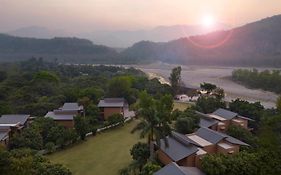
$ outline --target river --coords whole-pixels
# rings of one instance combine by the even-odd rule
[[[224,89],[226,94],[225,100],[228,101],[238,98],[252,102],[260,101],[266,108],[270,108],[275,107],[276,100],[278,95],[274,93],[257,89],[256,90],[247,88],[230,80],[230,79],[226,77],[230,77],[234,69],[238,69],[240,67],[232,67],[210,66],[182,66],[181,64],[182,70],[182,79],[185,84],[190,87],[199,87],[200,83],[207,82],[215,84],[220,87]],[[134,65],[133,67],[140,69],[145,72],[151,76],[158,76],[162,82],[168,82],[168,78],[171,72],[172,68],[179,65],[174,65],[162,63],[154,63],[156,64],[144,65]],[[260,70],[269,69],[273,69],[271,68],[257,68]]]

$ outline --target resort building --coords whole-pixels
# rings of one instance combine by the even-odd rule
[[[9,144],[9,139],[16,133],[21,133],[22,129],[28,126],[30,117],[30,115],[20,114],[11,114],[7,115],[2,115],[0,118],[0,144],[6,146]]]
[[[234,125],[239,126],[244,128],[249,129],[248,126],[249,121],[253,121],[252,119],[239,115],[239,114],[225,109],[219,108],[214,112],[210,114],[204,114],[197,111],[196,113],[200,115],[201,116],[200,123],[200,127],[204,127],[212,129],[217,131],[224,132],[227,130],[230,125]]]
[[[107,120],[109,116],[113,115],[114,114],[120,114],[124,116],[124,118],[134,117],[135,115],[136,114],[132,111],[129,111],[129,106],[127,102],[124,98],[106,98],[99,101],[98,106],[100,110],[101,113],[101,117],[105,120]]]
[[[222,154],[231,155],[240,152],[240,146],[250,146],[243,142],[228,135],[206,128],[199,128],[195,133],[184,135],[176,132],[172,132],[171,136],[167,136],[165,140],[163,139],[160,140],[160,145],[155,144],[156,150],[156,154],[159,160],[165,165],[167,165],[173,162],[177,163],[179,166],[190,167],[194,167],[201,168],[201,158],[207,154],[221,153]]]
[[[62,107],[58,109],[53,111],[49,111],[45,116],[45,117],[49,117],[53,119],[56,122],[61,125],[62,125],[67,128],[73,128],[74,126],[74,117],[79,115],[83,115],[84,110],[83,107],[84,106],[79,106],[78,103],[65,103]]]

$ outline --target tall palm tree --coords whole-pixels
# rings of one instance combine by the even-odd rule
[[[165,144],[169,145],[166,141],[166,136],[170,134],[171,133],[171,129],[169,123],[171,122],[170,118],[172,109],[173,108],[172,97],[170,96],[163,96],[160,100],[156,100],[154,99],[144,91],[140,95],[139,107],[138,114],[142,118],[141,122],[131,131],[134,132],[140,129],[140,137],[143,138],[147,137],[147,141],[150,147],[150,158],[153,159],[154,157],[154,142],[155,140],[158,145],[160,145],[160,140],[163,139],[165,140]]]

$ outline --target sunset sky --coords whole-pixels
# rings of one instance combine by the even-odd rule
[[[97,30],[130,30],[150,28],[161,25],[191,24],[201,24],[206,16],[212,17],[217,21],[229,24],[235,26],[258,20],[270,16],[281,14],[281,0],[0,0],[0,31],[5,31],[28,26],[41,26],[53,29],[61,29],[72,32],[81,32]]]

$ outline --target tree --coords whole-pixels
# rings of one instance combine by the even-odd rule
[[[218,87],[217,86],[213,84],[204,82],[203,85],[201,82],[200,87],[200,88],[206,91],[207,91],[208,95],[209,94],[214,90]]]
[[[215,111],[216,109],[220,108],[224,108],[226,107],[225,102],[224,102],[219,99],[212,97],[205,97],[203,96],[199,98],[198,99],[196,103],[196,109],[201,112],[206,113],[211,113]]]
[[[175,127],[176,131],[183,134],[188,134],[193,133],[196,128],[198,128],[198,121],[196,124],[196,122],[193,118],[189,117],[184,117],[186,118],[179,118],[176,120]]]
[[[281,96],[279,96],[277,100],[276,105],[278,111],[281,112]]]
[[[91,102],[90,98],[86,97],[84,97],[78,100],[79,105],[82,105],[84,109],[83,113],[84,117],[86,116],[86,112],[88,107],[91,103]]]
[[[80,136],[81,140],[85,140],[86,136],[86,135],[89,131],[89,126],[87,121],[85,117],[77,116],[75,117],[74,118],[74,127],[78,135]]]
[[[43,147],[43,139],[40,133],[37,129],[33,127],[28,127],[30,128],[25,128],[21,134],[17,134],[13,136],[10,142],[10,145],[9,145],[11,149],[22,148],[29,148],[37,150],[41,150]]]
[[[160,139],[165,139],[167,135],[169,135],[171,131],[170,125],[169,124],[171,120],[172,104],[173,104],[171,96],[165,96],[158,100],[153,99],[152,97],[147,94],[148,93],[144,91],[140,93],[140,96],[138,114],[142,117],[142,121],[131,131],[134,132],[140,130],[140,134],[141,138],[143,138],[147,135],[148,144],[150,147],[150,156],[152,160],[154,156],[154,149],[153,142],[156,141],[159,145],[160,143]]]
[[[173,95],[175,95],[179,92],[181,84],[181,68],[180,66],[178,67],[173,68],[169,78],[172,89]]]
[[[113,114],[110,116],[109,116],[107,120],[109,126],[110,125],[111,125],[119,123],[122,125],[123,125],[124,121],[124,116],[122,114],[116,113],[114,114]]]
[[[130,90],[132,85],[132,81],[130,77],[126,76],[121,76],[123,77],[115,77],[110,80],[108,87],[107,95],[105,96],[112,97],[119,97],[128,98],[130,94]]]
[[[150,162],[148,162],[144,167],[140,173],[140,175],[152,175],[156,172],[161,169],[161,166],[158,164]]]
[[[252,147],[256,148],[258,143],[258,138],[253,135],[248,129],[243,128],[239,126],[234,125],[230,125],[226,132],[227,132],[227,134],[244,142],[249,144]]]
[[[149,146],[147,144],[143,143],[138,142],[140,143],[135,144],[131,150],[130,149],[130,153],[133,159],[134,160],[136,161],[138,165],[139,171],[142,171],[143,166],[145,165],[150,155],[150,153]]]

